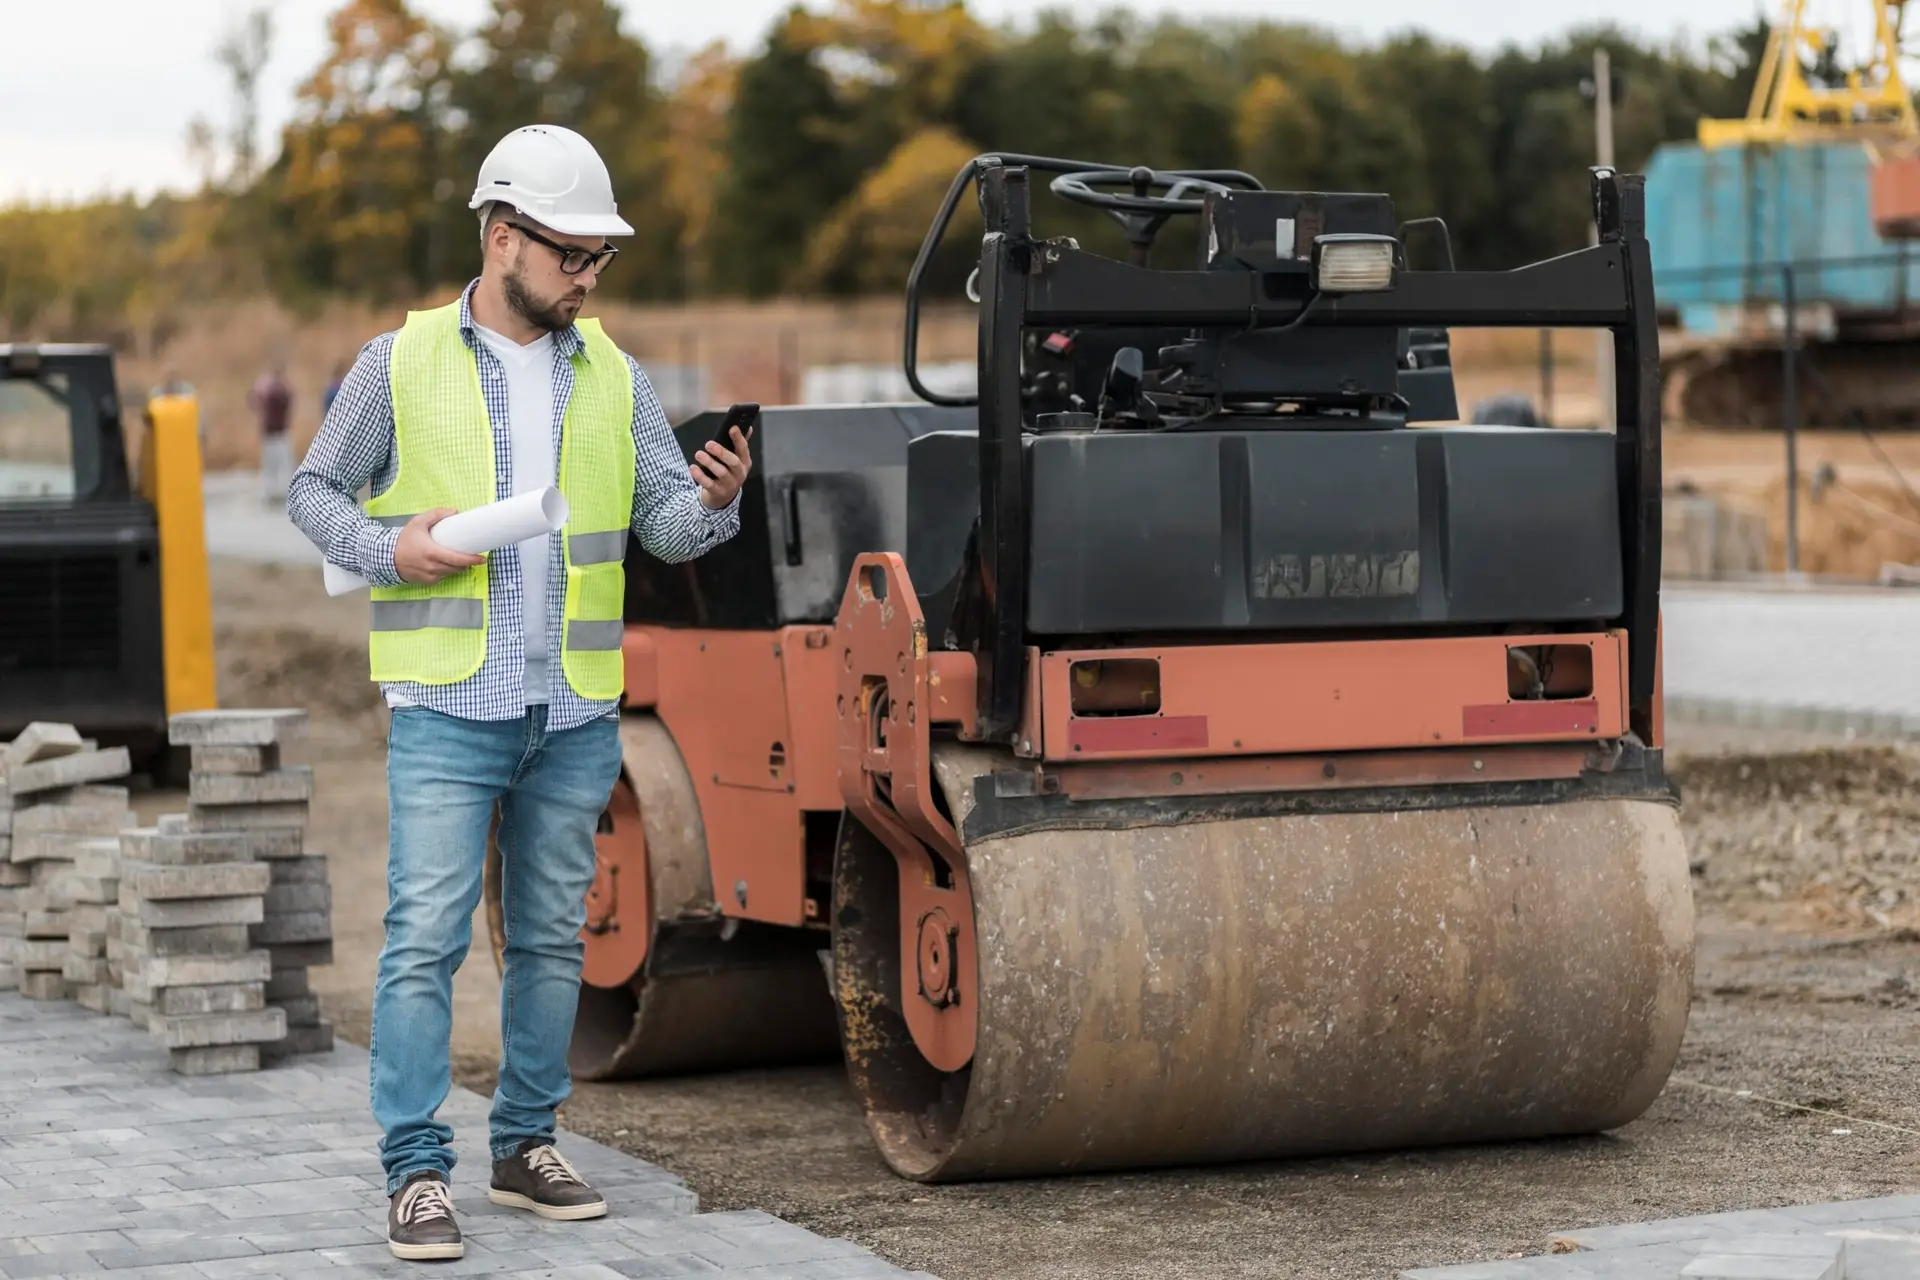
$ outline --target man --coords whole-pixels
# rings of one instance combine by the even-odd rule
[[[284,361],[276,358],[268,372],[255,382],[249,393],[249,403],[258,417],[261,437],[261,478],[265,499],[270,503],[284,502],[287,496],[288,476],[292,469],[290,436],[288,432],[292,402],[292,392],[285,375]]]
[[[645,375],[579,310],[616,252],[606,237],[633,233],[617,213],[607,168],[584,137],[561,127],[533,126],[508,134],[485,160],[471,204],[481,219],[482,272],[457,299],[371,341],[360,353],[290,489],[289,514],[330,560],[372,581],[370,667],[393,710],[389,741],[390,835],[386,937],[375,982],[370,1049],[372,1110],[383,1131],[390,1251],[407,1260],[463,1256],[448,1187],[451,1129],[434,1118],[450,1087],[451,977],[468,951],[490,821],[498,801],[506,936],[502,988],[502,1060],[490,1120],[493,1200],[560,1220],[600,1216],[606,1203],[552,1146],[556,1108],[571,1090],[566,1056],[576,1011],[586,893],[594,871],[594,831],[620,770],[617,699],[622,690],[623,560],[630,530],[651,555],[681,563],[715,547],[737,532],[739,493],[751,466],[745,438],[700,450],[689,468]],[[571,506],[566,528],[481,558],[438,547],[429,531],[442,516],[557,483]],[[362,512],[351,497],[371,480],[373,497]]]

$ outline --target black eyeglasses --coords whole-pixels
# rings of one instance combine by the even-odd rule
[[[523,225],[509,221],[507,225],[518,231],[531,240],[550,249],[560,256],[560,267],[563,273],[572,275],[581,273],[590,265],[602,270],[617,256],[618,248],[608,245],[597,251],[591,251],[558,243],[535,232]]]

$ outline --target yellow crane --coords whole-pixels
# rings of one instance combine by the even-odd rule
[[[1836,47],[1837,32],[1808,23],[1806,0],[1786,0],[1780,19],[1773,25],[1745,118],[1700,120],[1697,139],[1704,148],[1852,139],[1897,142],[1920,140],[1920,122],[1898,66],[1905,0],[1870,0],[1875,35],[1869,61],[1847,72],[1843,86],[1814,84],[1806,72],[1806,59],[1818,63]]]

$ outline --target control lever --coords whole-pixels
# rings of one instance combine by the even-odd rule
[[[1124,347],[1116,352],[1102,390],[1099,419],[1103,422],[1115,416],[1126,414],[1136,414],[1145,419],[1158,421],[1158,414],[1144,395],[1144,356],[1138,348]]]

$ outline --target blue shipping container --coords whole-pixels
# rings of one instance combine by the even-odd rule
[[[1871,151],[1862,143],[1802,144],[1770,148],[1732,147],[1707,150],[1692,142],[1662,144],[1647,169],[1646,201],[1656,292],[1662,306],[1675,308],[1687,329],[1713,331],[1727,323],[1722,310],[1782,300],[1782,263],[1795,263],[1795,299],[1800,305],[1826,303],[1840,315],[1895,312],[1920,296],[1920,257],[1903,243],[1880,238],[1870,216]],[[1848,264],[1844,259],[1879,259]]]

